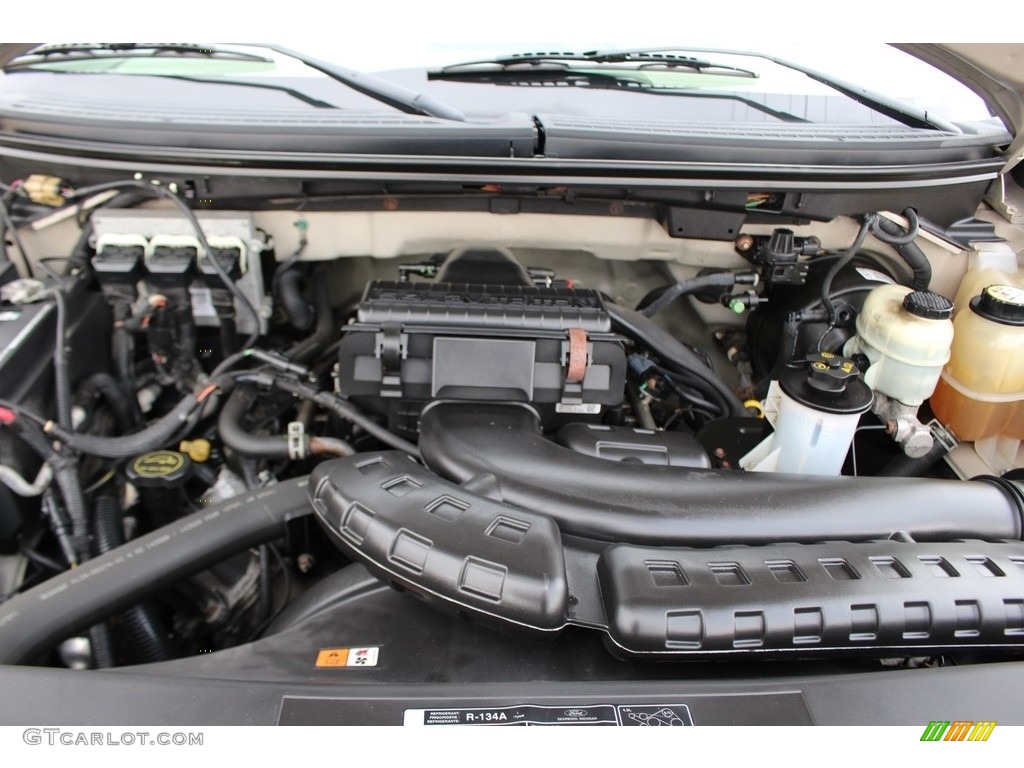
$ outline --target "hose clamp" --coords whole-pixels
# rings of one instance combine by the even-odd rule
[[[300,421],[293,421],[288,423],[287,432],[287,438],[288,458],[291,460],[300,460],[306,458],[306,448],[305,429],[304,424]]]

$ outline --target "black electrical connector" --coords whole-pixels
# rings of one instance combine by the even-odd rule
[[[792,230],[784,228],[776,228],[770,236],[756,236],[744,235],[737,239],[736,244],[737,251],[754,264],[760,267],[762,280],[767,291],[779,285],[802,285],[806,283],[808,272],[808,259],[821,254],[823,250],[817,237],[797,237]]]

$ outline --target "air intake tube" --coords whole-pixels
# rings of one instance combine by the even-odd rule
[[[826,477],[667,467],[614,462],[575,453],[543,437],[536,414],[526,406],[509,405],[437,403],[424,411],[420,426],[420,452],[427,467],[457,484],[475,478],[474,486],[488,487],[505,503],[551,517],[563,533],[593,539],[641,544],[698,546],[883,539],[901,530],[921,542],[968,538],[1021,540],[1024,529],[1024,503],[1016,485],[929,479]]]

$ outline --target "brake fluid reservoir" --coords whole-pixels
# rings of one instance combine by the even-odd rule
[[[798,365],[791,365],[784,370],[778,382],[773,382],[765,410],[777,408],[774,433],[739,461],[742,468],[749,470],[830,475],[840,474],[861,415],[871,407],[873,395],[854,363],[847,358],[825,352],[811,355]]]
[[[993,285],[982,290],[954,320],[954,336],[950,359],[942,374],[931,401],[932,410],[940,421],[950,428],[958,439],[971,442],[994,436],[1024,439],[1024,289],[1015,286]]]
[[[954,330],[951,318],[953,303],[941,295],[925,291],[915,291],[903,286],[888,284],[873,289],[867,297],[856,321],[857,335],[844,348],[845,355],[863,353],[871,363],[863,378],[871,390],[910,406],[919,406],[933,393],[944,366],[949,359]]]

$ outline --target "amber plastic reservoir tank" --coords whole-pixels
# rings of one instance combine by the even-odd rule
[[[994,436],[1024,439],[1024,289],[1007,285],[992,285],[983,289],[955,319],[951,355],[931,400],[931,407],[937,418],[954,432],[959,440],[975,441]]]

